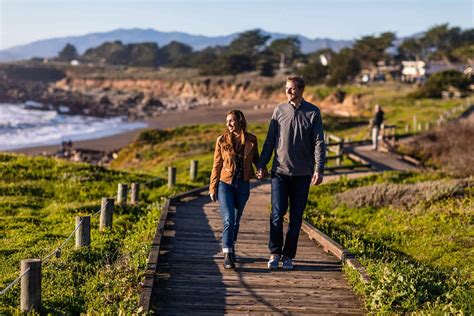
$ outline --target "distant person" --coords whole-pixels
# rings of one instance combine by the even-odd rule
[[[374,108],[374,116],[371,123],[372,127],[372,149],[374,150],[378,150],[378,141],[380,130],[384,120],[384,113],[382,110],[381,106],[377,103]]]
[[[273,113],[266,138],[258,164],[257,178],[262,179],[265,167],[274,153],[271,175],[271,201],[272,207],[270,221],[270,228],[269,249],[271,254],[268,263],[268,268],[277,269],[281,260],[283,269],[293,269],[293,259],[296,255],[298,239],[302,223],[302,218],[307,202],[310,185],[319,185],[323,179],[325,156],[325,147],[321,112],[316,106],[304,100],[303,95],[305,84],[302,78],[298,76],[289,76],[286,82],[286,94],[288,101],[277,106]],[[283,237],[283,220],[288,208],[289,205],[289,224],[285,241]]]
[[[210,197],[213,202],[219,201],[223,225],[222,240],[222,250],[224,254],[224,269],[234,269],[236,260],[235,253],[235,246],[239,229],[240,220],[246,203],[250,195],[249,180],[256,176],[252,164],[256,164],[259,158],[257,140],[256,136],[247,132],[247,123],[243,113],[238,110],[234,110],[227,113],[226,120],[226,130],[224,134],[218,137],[215,146],[214,161],[210,179]]]

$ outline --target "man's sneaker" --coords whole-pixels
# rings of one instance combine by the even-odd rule
[[[292,260],[293,259],[285,256],[283,256],[282,261],[282,269],[288,270],[292,270],[294,268]]]
[[[268,262],[268,268],[271,269],[278,269],[279,266],[280,256],[276,254],[272,254]]]

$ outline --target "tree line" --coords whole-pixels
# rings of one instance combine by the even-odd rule
[[[320,83],[335,85],[351,81],[360,73],[361,69],[375,67],[379,61],[392,62],[417,59],[428,60],[442,60],[446,62],[465,62],[474,60],[474,29],[463,30],[458,27],[450,27],[447,23],[433,27],[420,35],[405,39],[397,48],[393,49],[396,36],[394,32],[385,32],[378,35],[363,36],[355,41],[352,47],[335,52],[330,49],[324,49],[307,54],[302,53],[300,41],[295,36],[270,41],[270,36],[264,34],[259,30],[251,30],[240,33],[229,45],[209,47],[199,51],[194,51],[191,46],[175,41],[161,47],[154,43],[141,43],[125,44],[119,41],[104,43],[97,47],[88,49],[80,56],[73,45],[67,44],[58,56],[59,60],[69,61],[75,59],[87,62],[115,65],[124,65],[138,67],[187,67],[199,69],[202,75],[232,75],[249,71],[257,71],[263,76],[273,76],[281,66],[291,71],[297,68],[309,84]]]

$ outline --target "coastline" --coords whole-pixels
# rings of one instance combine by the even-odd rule
[[[131,142],[145,129],[160,129],[171,128],[188,125],[215,123],[222,123],[224,127],[226,113],[233,109],[239,109],[243,111],[249,123],[257,122],[262,123],[269,122],[271,116],[273,111],[273,107],[254,109],[256,102],[251,102],[237,105],[225,106],[214,106],[198,107],[189,110],[168,112],[156,117],[143,120],[148,126],[147,128],[141,128],[127,132],[110,136],[81,141],[74,142],[74,147],[76,148],[106,151],[117,150],[126,146]],[[52,154],[56,152],[60,149],[61,145],[50,145],[30,147],[9,150],[3,152],[10,152],[21,153],[29,155]]]

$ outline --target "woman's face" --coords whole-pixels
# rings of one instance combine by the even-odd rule
[[[229,132],[234,133],[238,133],[240,130],[236,118],[233,114],[229,114],[226,118],[226,126]]]

